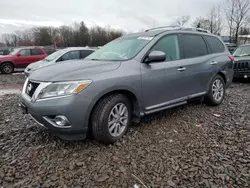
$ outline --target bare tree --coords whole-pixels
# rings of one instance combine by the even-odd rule
[[[230,0],[228,6],[226,10],[225,10],[228,23],[229,23],[230,35],[232,35],[232,31],[236,30],[235,31],[235,42],[237,45],[238,41],[238,37],[240,29],[242,26],[246,26],[247,22],[248,22],[249,18],[248,19],[250,8],[250,1],[248,0]]]
[[[208,15],[209,24],[210,32],[216,34],[216,35],[220,35],[222,28],[222,20],[221,9],[219,5],[214,5],[211,9]]]
[[[206,17],[200,17],[196,18],[196,19],[192,25],[193,27],[206,29],[207,30],[214,34],[219,35],[221,35],[220,34],[222,30],[222,17],[219,5],[214,5],[216,6],[213,6]]]
[[[185,15],[183,16],[182,16],[176,19],[173,23],[173,25],[180,26],[181,27],[185,25],[190,19],[190,16],[189,15]]]
[[[234,27],[233,16],[235,12],[235,2],[237,1],[233,0],[225,0],[225,4],[228,6],[225,8],[225,13],[227,21],[228,27],[229,27],[230,43],[232,43],[232,39],[234,35]]]

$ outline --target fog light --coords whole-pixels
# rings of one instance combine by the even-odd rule
[[[64,116],[59,115],[61,116],[57,116],[54,118],[54,122],[59,126],[64,126],[68,125],[68,121],[66,117]]]

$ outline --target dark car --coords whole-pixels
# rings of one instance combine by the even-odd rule
[[[234,66],[234,78],[244,78],[246,79],[250,77],[250,44],[245,44],[240,46],[236,49],[236,50],[233,55],[235,59]]]

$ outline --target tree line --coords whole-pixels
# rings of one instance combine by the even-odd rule
[[[71,24],[70,26],[64,25],[58,28],[54,27],[36,27],[29,29],[21,31],[17,31],[10,33],[2,34],[1,37],[4,43],[8,46],[14,46],[12,47],[21,46],[42,46],[53,45],[57,47],[62,47],[85,46],[101,46],[116,38],[122,36],[124,32],[122,30],[118,30],[107,27],[93,26],[95,27],[88,28],[84,22]]]

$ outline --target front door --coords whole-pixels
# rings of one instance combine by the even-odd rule
[[[166,35],[158,41],[151,51],[162,51],[166,53],[167,57],[166,61],[160,62],[148,63],[150,64],[143,63],[141,64],[142,84],[142,91],[143,101],[146,113],[148,112],[152,112],[157,110],[186,100],[188,85],[187,87],[188,79],[187,81],[188,75],[184,66],[183,68],[183,60],[181,60],[181,56],[178,37],[177,35]]]
[[[31,63],[32,59],[30,49],[22,49],[24,50],[20,50],[20,52],[18,54],[16,61],[15,61],[17,69],[18,68],[23,68],[27,66]]]

